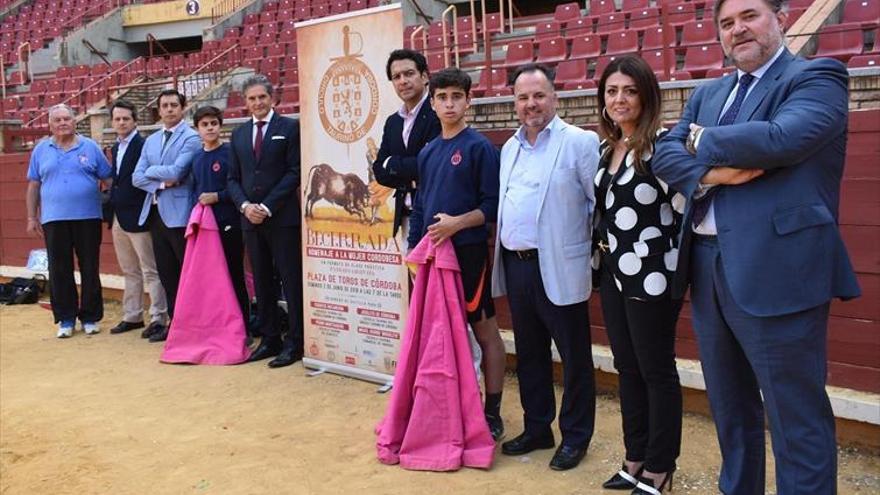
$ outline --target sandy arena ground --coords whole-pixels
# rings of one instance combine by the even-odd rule
[[[376,462],[373,427],[383,414],[387,396],[377,394],[374,384],[327,374],[308,379],[300,365],[272,371],[262,363],[227,368],[159,364],[160,346],[140,339],[137,331],[111,337],[107,330],[119,320],[120,306],[110,303],[101,334],[90,338],[78,331],[71,340],[55,339],[49,312],[36,306],[0,307],[0,495],[71,494],[460,494],[608,494],[599,485],[618,468],[622,447],[617,399],[599,397],[596,430],[586,461],[572,471],[557,473],[547,468],[552,449],[517,458],[497,455],[495,466],[487,472],[467,468],[455,473],[410,472]],[[716,494],[715,479],[720,459],[712,425],[706,417],[686,415],[682,453],[675,479],[675,494]],[[880,458],[848,449],[840,452],[840,493],[880,493]],[[506,385],[503,409],[509,439],[520,429],[520,410],[515,379],[510,377]],[[773,492],[772,457],[768,449],[769,492]]]

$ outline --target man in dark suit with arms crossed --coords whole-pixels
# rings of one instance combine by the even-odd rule
[[[300,148],[299,123],[275,113],[272,104],[273,86],[265,76],[256,75],[246,81],[243,88],[246,105],[253,119],[242,124],[232,132],[230,169],[228,176],[228,192],[241,212],[246,247],[253,269],[259,327],[256,332],[263,336],[260,343],[248,360],[256,361],[275,356],[268,364],[272,368],[287,366],[301,359],[303,352],[301,220],[300,200],[297,195],[300,182]],[[280,276],[286,297],[289,320],[289,337],[282,343],[277,302],[277,286],[274,276],[276,271]]]
[[[786,14],[781,0],[718,0],[714,13],[723,49],[737,67],[737,72],[698,88],[688,102],[679,124],[657,144],[652,171],[688,198],[673,292],[680,297],[690,283],[693,316],[707,389],[723,457],[719,488],[725,494],[759,494],[765,492],[764,413],[769,418],[776,469],[777,494],[831,494],[836,492],[836,452],[833,413],[825,390],[827,325],[831,298],[856,298],[860,292],[837,226],[840,183],[843,172],[847,130],[848,74],[842,63],[828,59],[806,60],[792,55],[782,43]]]
[[[378,155],[372,166],[375,178],[379,184],[395,189],[395,212],[393,224],[393,236],[401,227],[405,228],[403,238],[407,238],[407,223],[405,218],[409,213],[418,178],[417,155],[426,144],[440,133],[440,123],[429,102],[427,87],[429,75],[426,59],[421,53],[406,49],[400,49],[391,52],[386,65],[386,73],[389,80],[393,83],[395,91],[404,103],[400,110],[387,118]]]

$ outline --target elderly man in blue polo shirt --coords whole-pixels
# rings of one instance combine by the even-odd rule
[[[112,170],[108,161],[96,142],[75,132],[75,112],[66,105],[56,105],[49,110],[50,137],[41,141],[33,150],[27,174],[27,232],[32,235],[45,238],[49,263],[50,295],[54,319],[58,326],[57,338],[72,337],[76,318],[80,320],[86,335],[99,333],[98,322],[103,318],[103,303],[99,272],[99,255],[102,215],[99,180],[109,185]],[[81,275],[82,296],[81,305],[74,278],[74,252]]]

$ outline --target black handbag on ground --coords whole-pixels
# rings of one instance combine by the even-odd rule
[[[47,281],[44,275],[36,275],[30,279],[18,277],[9,282],[4,284],[0,284],[0,304],[6,304],[10,305],[17,304],[33,304],[38,302],[39,296],[46,288]]]

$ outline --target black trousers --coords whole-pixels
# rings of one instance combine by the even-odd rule
[[[537,259],[521,260],[504,249],[503,260],[517,356],[517,370],[525,431],[535,435],[551,434],[551,426],[556,414],[551,347],[551,339],[556,345],[561,358],[563,370],[563,394],[559,417],[559,426],[562,436],[562,444],[579,448],[587,447],[594,431],[596,401],[594,371],[592,358],[590,328],[587,302],[563,306],[554,305],[546,295]]]
[[[657,473],[670,471],[675,467],[680,451],[682,424],[682,393],[675,362],[675,328],[682,302],[667,297],[656,301],[644,301],[627,298],[617,289],[609,269],[603,265],[601,271],[600,295],[605,324],[614,358],[614,365],[619,374],[619,390],[626,457],[629,461],[644,462],[645,469]]]
[[[280,277],[287,302],[289,322],[289,333],[284,347],[303,350],[303,304],[301,234],[299,226],[275,226],[265,223],[245,232],[245,243],[253,270],[259,326],[257,333],[267,338],[280,337],[280,328],[277,284],[274,276],[276,271]]]
[[[55,322],[73,321],[79,318],[81,322],[91,323],[99,321],[103,318],[103,302],[99,271],[100,246],[102,234],[101,219],[87,220],[57,221],[43,224],[48,260],[51,305]],[[74,277],[74,252],[76,256],[78,267],[81,274],[81,286],[82,298],[80,302]]]
[[[244,244],[241,230],[235,228],[227,230],[221,230],[220,235],[221,242],[227,266],[235,293],[245,322],[247,323],[249,316],[249,299],[245,285],[244,272]]]
[[[166,293],[169,318],[173,318],[180,277],[185,251],[185,228],[170,228],[165,225],[158,211],[157,205],[152,205],[148,219],[148,223],[154,251],[158,275]]]

